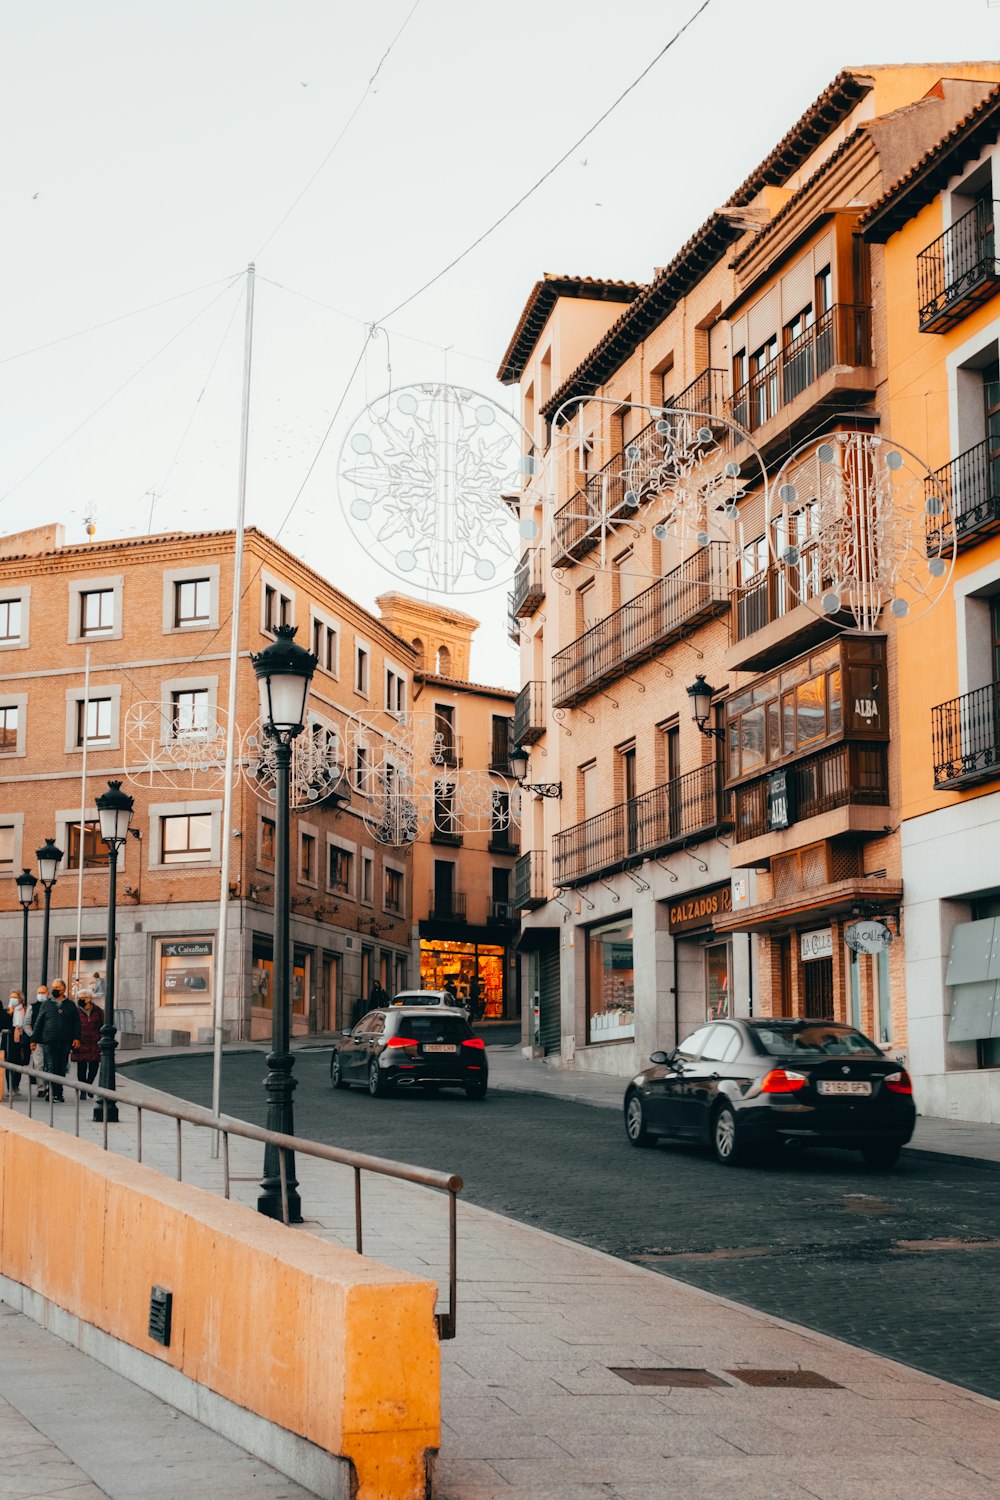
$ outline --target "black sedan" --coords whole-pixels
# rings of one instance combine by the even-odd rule
[[[623,1105],[628,1142],[637,1147],[652,1144],[659,1136],[683,1138],[707,1143],[720,1163],[736,1165],[756,1148],[785,1144],[837,1146],[860,1150],[869,1166],[884,1168],[894,1165],[914,1130],[915,1114],[911,1080],[905,1069],[852,1026],[825,1020],[771,1018],[756,1020],[728,1020],[709,1023],[684,1039],[672,1053],[653,1052],[650,1066],[630,1080]]]
[[[342,1032],[331,1056],[330,1070],[331,1084],[340,1090],[355,1083],[365,1086],[374,1098],[396,1088],[420,1086],[431,1089],[447,1086],[463,1087],[469,1098],[484,1099],[488,1084],[488,1063],[484,1041],[474,1034],[462,1010],[439,1007],[380,1008],[367,1013],[351,1030]]]

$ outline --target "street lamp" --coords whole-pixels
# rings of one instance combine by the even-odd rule
[[[23,914],[21,994],[27,1004],[28,966],[28,912],[33,901],[37,879],[26,867],[20,876],[14,877]]]
[[[703,674],[697,674],[695,682],[686,689],[691,702],[692,717],[703,736],[724,739],[724,731],[708,722],[716,689],[708,684]]]
[[[100,1041],[99,1087],[113,1092],[116,1088],[115,1064],[116,1032],[114,1017],[115,995],[116,907],[117,866],[119,853],[127,838],[134,802],[132,797],[122,792],[120,781],[110,780],[107,791],[96,798],[102,840],[108,848],[109,883],[106,966],[104,1003],[105,1009]],[[94,1106],[93,1120],[115,1123],[119,1120],[117,1106],[113,1100],[98,1098]]]
[[[306,700],[318,657],[294,642],[295,626],[278,625],[273,643],[251,658],[258,682],[262,732],[273,741],[275,752],[275,841],[272,1037],[265,1087],[267,1102],[266,1129],[285,1135],[294,1135],[292,1057],[290,1050],[290,997],[291,989],[289,837],[292,742],[304,728]],[[266,1143],[258,1211],[272,1218],[283,1219],[280,1154],[277,1147]],[[285,1184],[289,1223],[303,1221],[293,1153],[285,1155]]]
[[[46,839],[44,845],[36,851],[40,879],[44,889],[44,906],[43,933],[40,983],[47,987],[48,979],[49,927],[51,892],[56,882],[63,851],[55,845],[54,841],[51,837]]]
[[[546,798],[562,798],[562,782],[528,784],[525,779],[528,773],[529,757],[526,749],[519,747],[509,753],[509,763],[512,775],[522,789]]]

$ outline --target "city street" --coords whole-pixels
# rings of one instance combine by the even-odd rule
[[[316,1048],[296,1052],[296,1129],[301,1136],[462,1174],[465,1200],[877,1352],[994,1398],[1000,1397],[1000,1375],[995,1354],[1000,1328],[991,1293],[1000,1267],[1000,1202],[997,1173],[949,1161],[909,1157],[892,1173],[870,1173],[853,1153],[815,1152],[736,1170],[716,1166],[704,1151],[666,1144],[641,1152],[628,1147],[617,1112],[574,1102],[494,1089],[485,1102],[470,1101],[458,1092],[370,1099],[361,1089],[338,1093],[329,1084],[329,1050]],[[200,1104],[210,1103],[212,1057],[200,1055],[143,1063],[136,1080]],[[222,1111],[251,1120],[263,1119],[263,1054],[230,1054],[224,1059]]]

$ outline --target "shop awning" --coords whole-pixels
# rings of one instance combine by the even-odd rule
[[[533,926],[524,928],[521,933],[515,945],[515,950],[521,952],[538,951],[558,945],[560,928],[556,927]]]
[[[801,890],[775,899],[715,916],[713,925],[716,933],[784,930],[849,915],[857,905],[874,906],[887,912],[899,907],[903,891],[903,882],[859,877]]]

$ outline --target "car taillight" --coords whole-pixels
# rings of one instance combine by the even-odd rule
[[[398,1035],[388,1037],[386,1047],[414,1047],[418,1045],[417,1039]]]
[[[911,1079],[904,1068],[898,1071],[884,1076],[883,1083],[889,1091],[897,1094],[912,1095],[913,1091]]]
[[[786,1093],[801,1090],[808,1082],[806,1075],[790,1070],[778,1068],[768,1072],[762,1080],[760,1086],[760,1091],[766,1093]]]
[[[485,1050],[485,1042],[480,1038],[474,1037],[472,1038],[464,1039],[462,1044],[464,1047],[475,1048]]]

